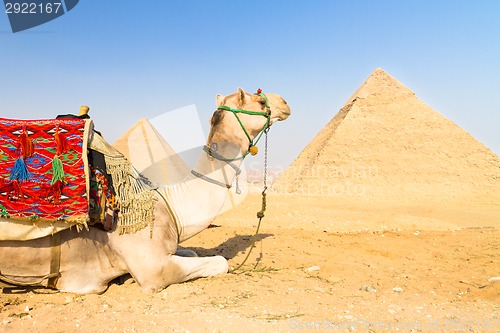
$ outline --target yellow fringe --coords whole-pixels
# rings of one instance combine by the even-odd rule
[[[142,177],[124,157],[111,157],[105,155],[107,173],[111,175],[119,207],[118,220],[118,224],[117,228],[120,234],[125,234],[134,233],[148,226],[152,227],[154,220],[154,207],[157,200],[156,197],[149,187],[146,180]]]

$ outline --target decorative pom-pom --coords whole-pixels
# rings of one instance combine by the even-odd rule
[[[23,131],[20,135],[19,141],[20,139],[21,155],[25,158],[33,157],[34,149],[33,143],[29,137],[25,126],[23,126]]]
[[[59,127],[57,125],[56,129],[56,133],[54,135],[55,141],[57,145],[57,154],[59,155],[63,154],[70,149],[68,142],[66,140],[65,136],[59,131]]]
[[[15,198],[23,200],[24,198],[24,194],[20,185],[18,181],[17,180],[13,180],[11,184],[12,186],[14,197]]]
[[[23,157],[19,157],[15,162],[8,180],[16,180],[21,182],[26,181],[31,177],[31,173],[28,170]]]
[[[63,180],[56,180],[50,187],[48,191],[47,200],[51,201],[55,204],[59,204],[62,193],[65,183]]]
[[[52,176],[51,185],[53,185],[58,181],[60,181],[65,182],[64,177],[65,179],[65,173],[63,168],[63,164],[62,162],[56,154],[52,162],[52,168],[53,174]]]
[[[10,182],[1,184],[0,187],[0,192],[5,192],[8,199],[9,200],[23,200],[24,198],[24,194],[18,180],[15,179]],[[5,210],[4,212],[5,206],[4,208],[0,203],[0,208],[3,207],[1,213],[0,214],[2,217],[9,217],[9,213]]]
[[[251,145],[249,149],[250,154],[253,156],[255,156],[258,152],[258,147],[253,145]]]
[[[262,89],[260,87],[257,91],[257,94],[261,94],[262,93]]]

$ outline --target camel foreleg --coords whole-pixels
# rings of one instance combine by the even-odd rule
[[[136,281],[145,293],[157,292],[172,284],[180,283],[199,278],[212,276],[227,273],[228,269],[228,262],[223,256],[201,257],[186,257],[175,255],[170,255],[165,257],[161,269],[152,275],[138,274],[140,275],[133,274]]]

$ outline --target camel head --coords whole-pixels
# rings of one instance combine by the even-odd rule
[[[291,114],[289,106],[283,98],[277,94],[263,93],[259,90],[256,95],[245,92],[242,88],[238,88],[237,92],[226,96],[217,95],[216,100],[216,104],[218,108],[214,113],[211,119],[211,128],[207,144],[209,148],[216,144],[225,142],[235,144],[240,147],[241,154],[246,155],[249,151],[253,154],[251,147],[262,131],[269,127],[276,122],[284,120]]]

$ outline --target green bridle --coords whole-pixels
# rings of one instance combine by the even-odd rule
[[[271,112],[268,99],[263,92],[259,92],[255,95],[258,95],[264,98],[265,102],[266,111],[253,111],[241,109],[234,109],[227,106],[219,106],[218,110],[228,111],[234,114],[237,120],[249,141],[249,147],[247,151],[243,155],[236,159],[244,159],[247,155],[251,153],[251,148],[256,145],[264,133],[268,131],[270,127],[270,120]],[[266,117],[266,122],[263,128],[258,136],[252,140],[249,134],[241,120],[238,114],[255,115],[262,116]]]
[[[227,158],[217,153],[217,149],[213,149],[205,145],[203,149],[210,157],[226,163],[234,169],[236,173],[236,194],[241,194],[238,183],[238,177],[241,172],[240,167],[231,162],[244,159],[249,154],[255,155],[258,151],[256,145],[264,133],[266,136],[265,163],[267,166],[267,134],[270,128],[270,122],[271,112],[268,99],[259,89],[256,94],[264,98],[265,102],[266,111],[253,111],[241,109],[234,109],[227,106],[219,106],[218,110],[228,111],[234,114],[238,122],[243,130],[249,141],[249,148],[243,155],[235,158]],[[263,128],[257,137],[253,141],[238,115],[238,114],[242,114],[263,116],[266,117],[266,122]],[[191,173],[197,177],[205,180],[209,182],[230,189],[231,185],[222,183],[199,173],[192,169]],[[253,146],[256,149],[252,149]]]

